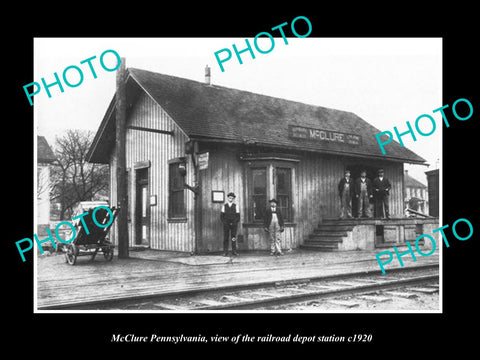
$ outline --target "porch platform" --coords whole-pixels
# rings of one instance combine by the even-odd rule
[[[349,218],[345,219],[333,218],[324,218],[319,224],[327,224],[336,223],[346,225],[367,224],[371,225],[394,224],[415,224],[434,223],[438,222],[438,217],[391,217],[390,219],[382,218],[365,218]]]
[[[351,251],[328,253],[307,251],[300,249],[286,252],[284,256],[275,257],[266,252],[243,252],[237,257],[224,257],[220,255],[205,255],[191,256],[187,254],[153,250],[131,251],[129,259],[118,259],[116,255],[110,263],[99,255],[92,263],[87,256],[79,258],[75,266],[65,264],[64,254],[39,255],[37,259],[37,293],[36,310],[67,310],[71,306],[82,303],[92,303],[115,299],[121,299],[152,296],[160,294],[177,294],[186,292],[235,287],[256,284],[265,284],[286,281],[343,275],[357,273],[380,272],[375,255],[382,250],[366,251]],[[415,263],[410,256],[402,257],[406,268],[440,263],[438,250],[429,257],[419,257]],[[388,277],[388,270],[401,267],[397,261],[393,261],[385,266]]]
[[[424,234],[432,234],[433,229],[438,228],[439,223],[438,218],[432,217],[425,218],[405,217],[392,218],[390,219],[368,218],[335,219],[331,218],[323,219],[309,236],[304,241],[300,248],[311,250],[324,251],[372,250],[383,247],[403,246],[408,240],[413,246],[418,236]],[[427,249],[431,249],[434,244],[422,241],[418,244],[424,246]],[[438,234],[433,234],[434,238],[438,241]]]

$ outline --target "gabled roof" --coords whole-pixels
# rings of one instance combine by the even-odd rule
[[[412,163],[424,163],[425,160],[408,149],[395,142],[388,144],[387,154],[383,155],[374,136],[380,131],[353,113],[288,100],[225,87],[207,84],[191,80],[133,68],[128,68],[130,78],[167,112],[183,131],[191,138],[214,141],[219,140],[240,143],[256,144],[262,146],[298,150],[377,158]],[[291,136],[290,126],[294,126],[353,134],[361,136],[361,143],[357,145],[328,141],[309,141]],[[97,134],[89,154],[89,161],[107,162],[105,152],[99,150],[104,147],[97,143],[107,140],[113,146],[112,138],[106,140],[106,134]],[[112,128],[112,103],[100,127],[99,132],[103,129]]]
[[[56,157],[53,152],[44,136],[37,136],[37,159],[38,163],[51,163],[57,160]]]

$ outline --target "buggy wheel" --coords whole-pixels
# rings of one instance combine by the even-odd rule
[[[67,247],[67,250],[65,254],[66,262],[73,266],[74,265],[75,265],[77,254],[78,256],[78,248],[76,249],[75,245],[71,245]]]
[[[113,248],[107,247],[106,247],[102,249],[102,250],[104,257],[107,261],[112,261],[114,255],[114,251]]]

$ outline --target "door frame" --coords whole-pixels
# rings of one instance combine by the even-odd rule
[[[150,173],[149,169],[150,163],[147,166],[144,161],[134,167],[135,172],[134,177],[134,188],[135,192],[134,207],[134,227],[133,231],[134,237],[134,246],[141,246],[150,247],[151,241],[150,231],[151,227],[151,215],[149,203],[149,195]],[[142,238],[142,227],[146,226],[145,242]],[[146,216],[144,218],[141,213],[142,209],[142,201],[145,201],[144,207]],[[146,189],[145,199],[142,198],[143,193],[142,188]],[[147,172],[144,176],[140,178],[140,172]]]
[[[253,189],[252,169],[261,168],[266,168],[266,205],[268,208],[268,201],[273,198],[276,198],[276,174],[275,170],[278,168],[287,168],[291,170],[290,188],[291,214],[291,219],[285,222],[292,223],[292,224],[296,222],[297,205],[297,197],[298,195],[296,178],[298,159],[294,158],[283,158],[276,156],[258,156],[254,158],[249,158],[245,169],[247,173],[245,187],[246,185],[246,199],[245,203],[248,208],[247,213],[246,223],[255,223],[259,224],[263,221],[253,219],[253,210],[250,201]]]

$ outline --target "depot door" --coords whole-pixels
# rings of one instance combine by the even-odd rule
[[[136,169],[136,188],[135,211],[135,244],[138,245],[149,246],[150,214],[150,208],[148,202],[148,168]]]

